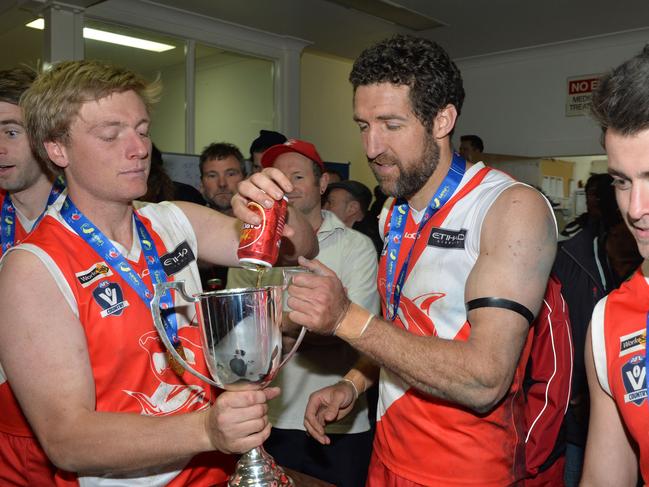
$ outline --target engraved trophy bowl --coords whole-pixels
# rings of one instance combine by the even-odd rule
[[[169,352],[187,371],[211,385],[228,391],[257,390],[267,387],[284,363],[289,360],[300,344],[306,330],[303,328],[291,351],[282,359],[282,296],[286,286],[269,286],[258,288],[232,289],[209,292],[188,296],[183,281],[157,283],[151,305],[155,326],[162,341]],[[207,377],[194,369],[175,349],[165,331],[159,299],[172,289],[176,290],[185,301],[194,302],[206,364],[212,378]],[[293,482],[276,463],[272,457],[260,446],[242,455],[228,483],[229,487],[272,487],[294,486]]]

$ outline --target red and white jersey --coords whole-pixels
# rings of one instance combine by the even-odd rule
[[[649,429],[649,406],[647,398],[646,370],[645,365],[647,314],[649,310],[649,285],[646,278],[640,269],[616,290],[598,302],[593,312],[591,324],[592,347],[595,367],[599,383],[605,392],[613,398],[626,429],[637,445],[641,472],[644,479],[649,479],[649,438],[646,433]]]
[[[406,480],[426,485],[467,485],[496,486],[509,485],[525,476],[524,437],[525,429],[522,384],[530,343],[528,339],[508,393],[494,410],[481,416],[468,409],[428,395],[411,387],[384,367],[381,371],[378,417],[374,446],[375,453],[390,470]],[[465,308],[465,283],[479,255],[481,227],[488,210],[502,192],[517,183],[504,173],[486,168],[480,162],[468,169],[454,195],[429,221],[414,244],[409,270],[402,291],[399,310],[393,324],[419,336],[434,336],[448,340],[466,340],[471,332]],[[416,235],[418,224],[410,210],[395,271],[398,275]],[[386,276],[385,255],[379,267],[378,286],[385,310]],[[380,226],[388,236],[389,213],[387,204],[380,218]]]
[[[37,452],[33,457],[25,458],[27,454],[23,451],[14,451],[15,458],[22,458],[24,463],[11,462],[7,459],[12,457],[12,452],[7,452],[7,455],[1,455],[0,467],[7,475],[11,470],[17,475],[29,475],[29,471],[20,471],[29,469],[32,473],[38,470],[43,470],[43,476],[47,475],[54,468],[45,459],[45,455],[36,439],[32,430],[23,414],[7,380],[0,363],[0,412],[0,432],[21,438],[17,443],[23,445],[28,441],[32,441],[31,451]],[[30,220],[16,210],[14,221],[14,245],[18,245],[31,231],[37,219]],[[59,208],[65,198],[65,193],[62,193],[52,206]],[[6,190],[0,190],[0,208],[2,208],[7,194]],[[0,258],[3,252],[0,246]],[[9,444],[2,447],[11,448]]]
[[[78,317],[87,338],[88,352],[94,378],[97,411],[134,413],[153,416],[163,416],[187,413],[207,408],[216,395],[211,388],[186,371],[180,378],[171,369],[162,343],[154,327],[150,309],[124,279],[114,270],[78,235],[64,222],[57,211],[49,210],[37,229],[19,246],[10,251],[21,249],[35,254],[54,278],[71,308]],[[197,245],[195,235],[185,215],[173,204],[137,204],[139,216],[152,237],[168,279],[185,281],[187,291],[191,294],[202,292],[196,263]],[[166,468],[139,473],[138,479],[78,476],[80,485],[143,485],[152,486],[210,485],[225,481],[233,466],[233,458],[216,452],[196,457],[187,465],[183,462]],[[203,355],[199,330],[195,322],[194,305],[177,302],[178,334],[190,363],[203,374],[208,374]],[[134,228],[133,248],[128,250],[118,247],[147,286],[152,289],[151,277]],[[57,472],[57,486],[77,482],[75,476],[65,472]]]

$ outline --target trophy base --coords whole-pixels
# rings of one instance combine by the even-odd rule
[[[242,455],[236,466],[235,471],[230,477],[228,481],[228,487],[294,487],[294,482],[262,447],[254,448],[254,449]]]

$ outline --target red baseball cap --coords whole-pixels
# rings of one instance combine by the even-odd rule
[[[306,157],[314,162],[324,171],[324,164],[314,145],[305,141],[294,139],[288,139],[285,143],[272,146],[265,151],[262,156],[261,163],[262,167],[271,167],[277,158],[282,154],[292,152],[298,153]]]

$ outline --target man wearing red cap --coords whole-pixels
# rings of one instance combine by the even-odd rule
[[[332,444],[324,447],[305,434],[303,419],[309,395],[316,390],[339,381],[359,355],[340,339],[308,334],[295,356],[282,368],[274,384],[281,387],[282,392],[276,400],[269,402],[269,418],[274,427],[265,447],[280,464],[331,482],[342,487],[364,485],[371,447],[371,435],[365,395],[361,395],[350,414],[342,421],[332,425],[328,430],[332,439]],[[351,301],[377,312],[379,303],[375,282],[377,270],[376,253],[371,239],[348,227],[332,213],[321,208],[321,197],[327,187],[328,177],[323,173],[324,163],[313,144],[299,140],[290,140],[285,143],[273,146],[264,152],[261,161],[263,167],[274,167],[283,172],[293,185],[293,191],[287,194],[290,205],[303,214],[317,234],[320,250],[317,258],[333,270],[346,288]],[[243,287],[255,285],[253,273],[238,269],[231,269],[228,278],[228,287]],[[281,268],[270,272],[265,284],[282,284]]]

